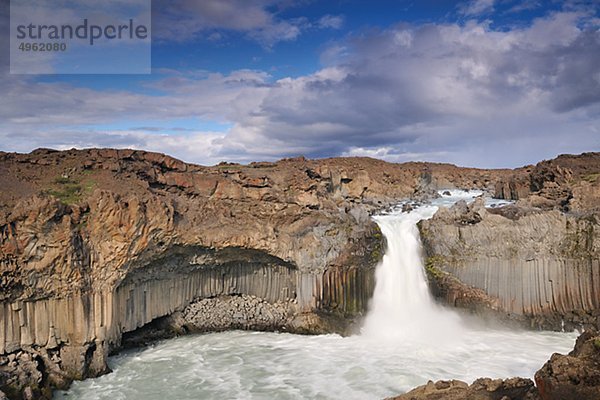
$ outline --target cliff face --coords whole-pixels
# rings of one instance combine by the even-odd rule
[[[577,340],[574,349],[568,355],[554,354],[535,375],[535,380],[541,400],[559,400],[571,398],[581,400],[594,400],[600,398],[600,335],[597,331],[590,329],[581,334]]]
[[[596,323],[600,277],[598,271],[598,174],[594,168],[597,155],[563,158],[558,166],[550,162],[513,171],[465,169],[449,165],[420,163],[392,164],[365,158],[313,160],[298,158],[271,163],[229,164],[207,167],[188,164],[160,154],[128,150],[93,150],[60,152],[39,150],[27,155],[0,153],[0,389],[12,398],[50,396],[51,387],[64,387],[72,380],[107,373],[106,357],[124,341],[135,344],[164,331],[201,331],[233,328],[276,329],[309,333],[348,330],[348,323],[365,312],[374,287],[374,267],[383,254],[385,242],[369,214],[407,197],[426,198],[435,188],[472,188],[519,193],[517,206],[487,212],[480,206],[459,205],[451,211],[442,211],[421,226],[430,276],[439,295],[451,303],[479,310],[493,310],[541,326],[558,327],[563,317],[567,324]]]
[[[491,172],[444,165],[415,163],[398,165],[370,159],[337,159],[312,161],[301,158],[244,166],[226,163],[211,168],[187,164],[163,155],[129,150],[95,150],[58,152],[41,149],[28,155],[0,153],[0,279],[0,389],[17,398],[27,392],[48,397],[50,387],[63,387],[71,381],[107,372],[106,359],[110,351],[120,346],[123,334],[181,312],[189,319],[174,327],[199,330],[215,328],[197,312],[218,306],[201,299],[242,299],[269,303],[263,316],[235,314],[230,327],[237,327],[239,321],[260,321],[262,329],[285,329],[301,332],[342,330],[340,323],[365,311],[374,286],[373,269],[382,254],[383,238],[368,214],[401,198],[436,187],[491,187],[497,175],[508,176],[509,171]],[[277,311],[285,303],[285,319]]]
[[[421,222],[421,230],[430,271],[437,269],[448,273],[462,283],[481,290],[483,294],[467,295],[465,290],[458,286],[451,288],[451,282],[442,282],[441,294],[450,303],[458,305],[473,305],[473,297],[480,297],[492,309],[500,311],[514,318],[530,320],[532,326],[555,329],[560,329],[563,319],[568,329],[581,324],[597,324],[597,310],[600,304],[600,242],[598,232],[599,226],[595,217],[577,217],[563,214],[558,211],[533,212],[514,220],[488,212],[479,204],[474,204],[469,211],[478,216],[479,221],[467,222],[457,221],[457,216],[465,215],[456,209],[439,211],[432,220]]]
[[[496,209],[484,209],[481,199],[470,206],[460,202],[450,209],[440,209],[432,219],[419,223],[427,260],[428,272],[437,296],[451,304],[481,312],[491,311],[503,317],[523,322],[533,327],[556,329],[600,325],[600,201],[600,154],[589,153],[581,156],[564,156],[516,172],[510,179],[511,197],[520,199],[515,204]],[[500,180],[496,187],[496,195],[506,195],[505,181]],[[515,182],[529,182],[525,187]]]

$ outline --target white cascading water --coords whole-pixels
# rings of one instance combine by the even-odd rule
[[[98,378],[74,383],[69,392],[57,392],[54,399],[87,400],[159,400],[170,398],[186,400],[222,398],[253,399],[304,399],[359,400],[380,399],[404,392],[431,379],[459,379],[471,382],[478,377],[530,376],[555,352],[567,353],[572,347],[577,334],[513,331],[466,326],[457,314],[436,304],[429,293],[423,268],[417,223],[421,219],[430,218],[439,205],[450,205],[459,198],[471,199],[475,194],[456,191],[451,196],[436,200],[433,206],[423,206],[409,213],[396,213],[374,217],[389,243],[384,258],[377,270],[375,295],[361,335],[346,337],[335,335],[308,336],[276,333],[234,331],[182,337],[142,349],[127,351],[109,360],[112,373]]]
[[[423,265],[420,235],[416,224],[421,220],[431,218],[437,210],[437,206],[422,206],[407,213],[398,212],[374,217],[387,241],[387,249],[382,261],[376,271],[376,285],[370,310],[362,330],[364,335],[379,338],[398,339],[439,344],[441,339],[446,343],[459,335],[462,328],[460,318],[457,314],[436,304],[430,293]]]

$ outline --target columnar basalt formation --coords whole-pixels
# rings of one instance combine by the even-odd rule
[[[13,398],[28,394],[48,397],[50,387],[64,387],[73,379],[81,379],[107,372],[106,356],[121,345],[123,335],[183,311],[192,304],[250,298],[270,304],[264,309],[292,303],[284,322],[273,314],[273,321],[262,321],[263,327],[309,333],[347,329],[347,322],[365,312],[374,287],[373,269],[383,252],[383,239],[369,214],[419,190],[445,186],[491,188],[494,178],[490,171],[458,168],[450,165],[415,163],[401,165],[365,158],[310,161],[300,157],[272,163],[254,163],[247,166],[224,163],[214,167],[191,165],[160,154],[129,150],[92,150],[59,152],[41,149],[29,154],[0,153],[0,368],[0,388]],[[252,315],[241,315],[242,319],[251,320]],[[204,320],[196,314],[195,322]]]
[[[490,171],[427,163],[392,164],[367,158],[308,160],[301,157],[270,163],[235,164],[223,163],[211,168],[188,164],[161,154],[130,150],[97,149],[59,152],[41,149],[28,154],[0,153],[0,363],[0,387],[11,399],[25,396],[48,397],[52,387],[65,387],[70,381],[106,373],[108,354],[145,329],[202,330],[244,326],[249,329],[284,329],[306,333],[347,330],[350,322],[365,312],[374,287],[374,267],[383,254],[385,242],[370,215],[404,198],[425,199],[440,188],[481,189],[491,191],[522,176],[534,183],[526,169]],[[563,282],[568,297],[553,300],[552,312],[568,311],[575,300],[585,311],[596,306],[597,258],[586,264],[587,254],[597,250],[597,240],[589,246],[581,240],[595,223],[583,219],[598,192],[594,172],[582,167],[574,170],[561,161],[561,174],[538,174],[554,182],[529,188],[527,208],[537,207],[535,195],[549,203],[543,207],[561,210],[542,216],[549,233],[564,225],[571,236],[557,259],[537,258],[533,261],[562,276],[564,254],[569,254],[583,274],[591,273],[594,281],[587,287],[576,273]],[[485,295],[487,303],[517,310],[518,306],[502,303],[503,288],[491,293],[464,284],[450,296],[465,298],[464,293]],[[536,285],[541,294],[530,294],[536,301],[520,300],[523,305],[547,298],[547,285]],[[218,324],[205,313],[221,313],[231,324]],[[523,218],[524,230],[541,225],[533,216]],[[476,265],[503,264],[493,253]],[[430,228],[432,249],[438,235],[451,228]],[[495,270],[514,280],[509,266]],[[488,219],[506,217],[480,215],[482,228]],[[582,216],[564,216],[566,195],[568,211]],[[265,311],[259,314],[248,304],[258,304]],[[231,306],[253,312],[231,313]],[[531,262],[523,249],[517,256]],[[531,305],[545,311],[547,305]],[[508,250],[500,248],[501,260]],[[482,282],[488,282],[493,276],[484,276]],[[144,343],[141,337],[130,343]]]
[[[563,322],[569,329],[584,324],[597,325],[597,311],[600,306],[600,244],[598,233],[598,224],[594,218],[569,216],[555,210],[541,213],[533,211],[514,220],[487,212],[480,202],[475,202],[465,214],[456,207],[438,212],[432,220],[421,222],[421,230],[427,257],[426,261],[432,276],[439,270],[437,282],[446,300],[455,305],[480,305],[470,299],[467,292],[459,286],[451,288],[452,278],[443,279],[446,273],[461,283],[480,290],[483,294],[476,292],[474,296],[483,300],[490,308],[517,319],[530,321],[531,326],[555,329],[561,329]]]
[[[425,250],[427,269],[435,294],[447,303],[482,313],[492,312],[503,318],[515,320],[535,328],[558,329],[572,329],[587,326],[600,326],[600,181],[600,156],[590,153],[579,156],[562,156],[555,160],[543,162],[524,171],[517,171],[511,179],[511,185],[518,181],[529,182],[527,188],[520,186],[517,204],[494,209],[485,209],[482,198],[468,206],[463,201],[449,209],[441,208],[432,219],[419,224]],[[501,179],[496,188],[496,195],[504,195],[503,183]]]

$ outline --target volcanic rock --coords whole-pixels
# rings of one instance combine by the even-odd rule
[[[430,220],[420,221],[419,226],[426,257],[427,272],[435,295],[448,304],[469,309],[479,314],[493,314],[495,318],[514,321],[525,326],[546,329],[574,329],[582,326],[599,326],[598,311],[600,304],[600,216],[592,210],[581,213],[566,213],[558,209],[543,210],[529,206],[513,205],[486,210],[482,200],[478,199],[470,205],[460,201],[449,209],[441,208]]]
[[[533,382],[529,379],[519,378],[502,379],[479,378],[470,385],[462,381],[457,380],[432,382],[431,380],[425,385],[420,386],[403,395],[391,398],[388,400],[538,400],[539,398]]]
[[[134,150],[97,149],[58,151],[40,149],[28,154],[0,153],[0,383],[0,389],[11,398],[48,397],[52,387],[66,387],[72,379],[83,379],[108,372],[107,355],[121,347],[123,337],[164,318],[172,318],[165,326],[183,327],[181,314],[186,312],[188,329],[226,329],[239,326],[249,329],[286,329],[304,333],[346,330],[345,323],[359,318],[365,312],[374,287],[374,269],[384,252],[385,241],[370,215],[405,198],[428,200],[443,188],[491,190],[516,177],[529,183],[529,192],[519,193],[519,198],[533,193],[550,201],[554,210],[532,212],[513,220],[489,213],[478,203],[473,207],[458,206],[445,218],[434,218],[422,237],[430,255],[457,255],[455,262],[435,264],[464,283],[484,289],[489,276],[509,276],[507,282],[526,282],[514,293],[501,284],[485,294],[503,310],[541,315],[550,310],[559,322],[562,315],[569,324],[595,322],[597,270],[597,223],[586,209],[595,203],[597,154],[566,157],[535,170],[482,170],[427,163],[392,164],[368,158],[310,160],[300,157],[271,163],[225,164],[207,167],[185,163],[165,155]],[[532,275],[512,276],[514,260],[546,268],[557,283],[554,289]],[[226,324],[218,326],[200,310],[228,315]],[[450,267],[464,266],[464,277]],[[562,213],[575,210],[579,214],[567,216]],[[472,273],[476,264],[483,275]],[[147,329],[154,335],[161,330]]]
[[[535,380],[542,400],[562,400],[566,399],[589,400],[595,400],[600,399],[600,332],[591,329],[586,331],[577,339],[574,350],[567,355],[553,354],[551,358],[535,375]]]
[[[310,160],[301,157],[272,163],[226,164],[209,167],[188,164],[165,155],[133,150],[100,149],[59,151],[41,149],[28,154],[0,153],[0,336],[0,356],[12,360],[0,366],[0,388],[12,398],[29,395],[47,397],[50,387],[65,387],[71,379],[81,379],[106,373],[108,353],[119,348],[124,337],[132,343],[146,343],[143,335],[133,339],[137,330],[147,326],[148,339],[179,333],[175,317],[193,303],[204,313],[188,311],[187,329],[287,329],[298,332],[346,331],[348,322],[360,317],[365,311],[374,287],[374,268],[383,254],[384,238],[368,215],[414,193],[426,169],[426,188],[477,186],[482,189],[491,183],[491,171],[459,168],[451,165],[418,163],[394,164],[366,158]],[[227,322],[218,324],[203,312],[222,314]],[[508,177],[509,170],[493,173]]]

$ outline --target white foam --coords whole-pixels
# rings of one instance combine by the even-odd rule
[[[467,330],[459,343],[441,347],[434,342],[417,344],[407,341],[392,342],[361,336],[343,338],[336,335],[307,336],[286,334],[245,332],[237,331],[183,337],[166,341],[146,349],[127,352],[109,359],[114,372],[99,378],[74,383],[67,396],[63,397],[64,392],[57,393],[55,398],[95,400],[234,399],[380,399],[404,392],[431,379],[460,379],[470,382],[478,377],[487,376],[492,378],[517,376],[530,377],[555,352],[569,352],[577,335],[551,332],[515,332],[491,330]]]

